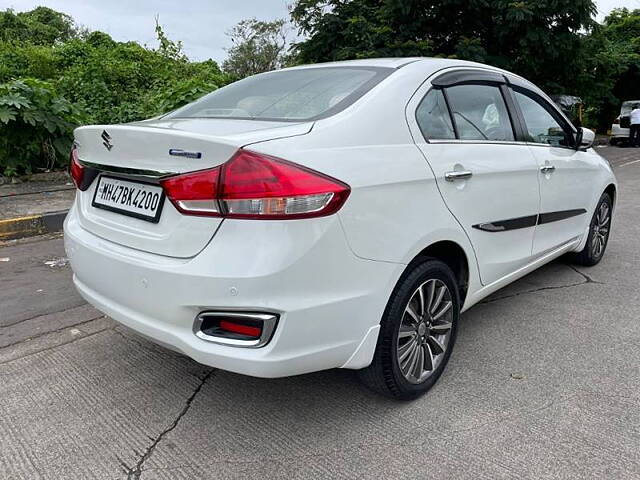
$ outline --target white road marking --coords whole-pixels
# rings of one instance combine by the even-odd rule
[[[636,160],[619,165],[616,167],[621,167],[633,164],[640,162],[640,159]]]

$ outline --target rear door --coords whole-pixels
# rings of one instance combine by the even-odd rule
[[[599,194],[594,190],[599,187],[594,180],[597,174],[599,162],[592,152],[577,150],[573,147],[575,130],[550,102],[533,90],[524,87],[514,86],[512,90],[514,101],[521,116],[525,132],[525,138],[538,165],[541,196],[540,211],[533,246],[533,256],[539,256],[582,235],[587,227],[589,219],[588,211],[593,200]]]
[[[439,77],[416,94],[408,107],[408,119],[418,146],[424,154],[435,175],[439,189],[449,209],[468,235],[475,250],[483,284],[490,284],[530,262],[532,245],[540,199],[537,164],[526,144],[517,141],[513,123],[507,104],[511,99],[505,96],[505,78],[501,75],[481,70],[453,71]],[[425,213],[430,205],[424,205]]]

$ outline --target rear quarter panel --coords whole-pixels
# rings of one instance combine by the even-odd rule
[[[336,116],[317,122],[310,133],[304,136],[250,144],[246,148],[290,160],[346,182],[351,188],[350,197],[338,214],[344,229],[349,246],[356,256],[369,260],[407,264],[426,247],[441,240],[455,241],[465,251],[470,268],[470,288],[477,283],[477,265],[471,244],[461,228],[445,206],[429,166],[414,142],[405,119],[405,107],[410,98],[429,73],[420,71],[417,64],[412,64],[393,74],[358,102]]]

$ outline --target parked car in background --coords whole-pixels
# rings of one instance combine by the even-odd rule
[[[163,117],[130,124],[85,126],[76,130],[70,168],[78,190],[75,203],[65,221],[65,245],[79,293],[100,310],[147,337],[213,367],[259,377],[281,377],[334,368],[356,369],[370,388],[398,399],[412,399],[428,390],[439,378],[453,350],[460,314],[495,291],[567,252],[582,265],[593,265],[602,260],[608,241],[617,188],[611,166],[593,150],[594,132],[574,126],[544,92],[522,77],[490,66],[457,60],[418,58],[387,58],[299,66],[249,77],[218,90]]]
[[[615,119],[612,125],[611,130],[610,145],[619,145],[628,142],[630,134],[630,113],[636,105],[640,106],[640,100],[630,100],[622,103],[620,115]]]

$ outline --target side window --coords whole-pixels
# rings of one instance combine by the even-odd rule
[[[423,99],[417,109],[416,114],[416,120],[424,136],[428,139],[455,139],[455,134],[445,100],[442,91],[438,89],[431,89]]]
[[[460,139],[465,140],[508,141],[514,141],[514,135],[508,112],[501,91],[496,85],[458,85],[447,88],[446,92]]]
[[[548,144],[554,146],[570,146],[570,141],[565,131],[562,126],[540,103],[529,96],[514,90],[514,97],[522,112],[526,125],[527,137],[527,141],[535,143]]]

